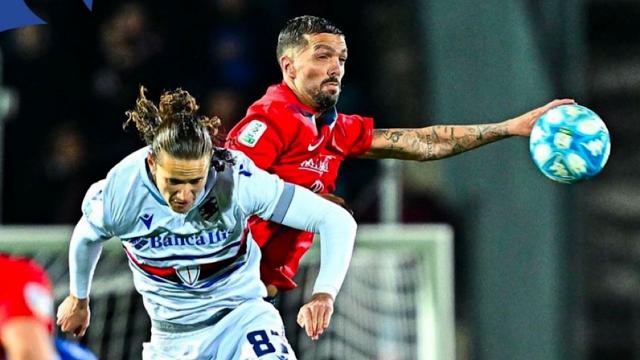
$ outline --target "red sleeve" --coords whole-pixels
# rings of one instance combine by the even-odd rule
[[[31,317],[42,323],[49,331],[53,331],[53,300],[51,284],[44,270],[34,262],[26,259],[4,256],[0,256],[0,271],[3,275],[3,281],[2,290],[0,296],[0,329],[11,319],[17,317]]]
[[[281,153],[284,147],[283,137],[275,122],[263,116],[247,116],[232,128],[227,137],[225,146],[228,148],[241,151],[251,158],[258,167],[266,170],[270,168]]]
[[[358,156],[368,151],[371,147],[372,142],[374,125],[373,118],[356,115],[344,115],[344,134],[342,147],[348,150],[347,156]]]

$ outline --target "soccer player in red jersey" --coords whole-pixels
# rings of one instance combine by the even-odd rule
[[[68,360],[97,360],[96,356],[85,347],[75,342],[53,336],[53,290],[49,279],[44,269],[34,261],[0,252],[0,274],[3,274],[3,283],[0,289],[0,360],[45,360],[49,359]]]
[[[0,293],[0,359],[54,359],[54,345],[51,335],[53,328],[53,302],[51,285],[44,270],[34,262],[24,258],[14,257],[0,253],[0,272],[3,276],[3,284]]]
[[[347,46],[342,31],[326,19],[310,16],[301,16],[288,21],[278,36],[277,55],[283,78],[282,83],[269,87],[265,95],[249,107],[246,115],[228,134],[227,147],[243,151],[260,167],[279,176],[286,181],[306,187],[323,196],[342,203],[341,199],[332,195],[341,162],[347,157],[359,157],[375,159],[390,158],[423,161],[445,158],[511,136],[529,136],[535,121],[551,107],[575,102],[570,99],[556,100],[512,119],[490,124],[455,126],[433,126],[409,129],[374,129],[373,118],[339,113],[335,108],[339,96],[347,58]],[[261,275],[268,288],[270,296],[275,296],[279,290],[289,290],[297,285],[291,280],[297,271],[299,260],[312,244],[313,234],[303,232],[254,218],[250,225],[253,236],[262,248]],[[332,308],[332,298],[325,296],[318,299],[319,303]]]

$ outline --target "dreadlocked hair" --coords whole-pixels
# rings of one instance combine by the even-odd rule
[[[214,145],[222,142],[218,132],[222,121],[217,117],[207,117],[196,114],[199,107],[194,97],[181,88],[171,91],[166,91],[160,96],[159,107],[146,98],[144,86],[140,86],[139,93],[135,108],[126,112],[127,118],[123,125],[125,129],[130,123],[134,124],[146,144],[151,146],[153,156],[157,157],[163,151],[172,156],[181,159],[199,159],[205,156],[211,156],[214,150]],[[223,157],[227,157],[227,149],[215,147],[216,152],[224,152]]]

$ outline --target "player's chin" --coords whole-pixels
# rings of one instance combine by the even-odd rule
[[[332,98],[333,100],[337,101],[338,96],[340,95],[341,88],[338,86],[328,86],[330,87],[325,87],[322,91],[323,95],[326,97]]]
[[[317,102],[327,108],[333,106],[335,106],[338,101],[339,96],[340,94],[340,90],[338,89],[334,89],[332,90],[325,90],[321,91],[319,98]]]
[[[192,205],[192,203],[175,203],[175,202],[171,204],[171,207],[174,212],[182,213],[186,213],[187,212],[191,209]]]

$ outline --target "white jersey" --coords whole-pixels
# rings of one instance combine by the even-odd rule
[[[246,222],[249,216],[255,214],[264,219],[282,221],[294,191],[293,186],[272,175],[257,168],[242,152],[232,151],[236,164],[227,164],[222,172],[211,169],[205,188],[198,196],[192,209],[184,214],[172,211],[149,176],[145,160],[151,148],[145,147],[128,156],[113,168],[105,179],[93,185],[89,190],[82,204],[83,218],[95,233],[94,241],[103,241],[115,236],[121,240],[134,276],[135,287],[143,297],[145,306],[152,320],[162,320],[174,323],[195,323],[209,318],[222,308],[234,308],[245,301],[266,296],[266,291],[259,275],[260,251],[247,229]],[[80,233],[83,227],[79,225],[75,230]]]

